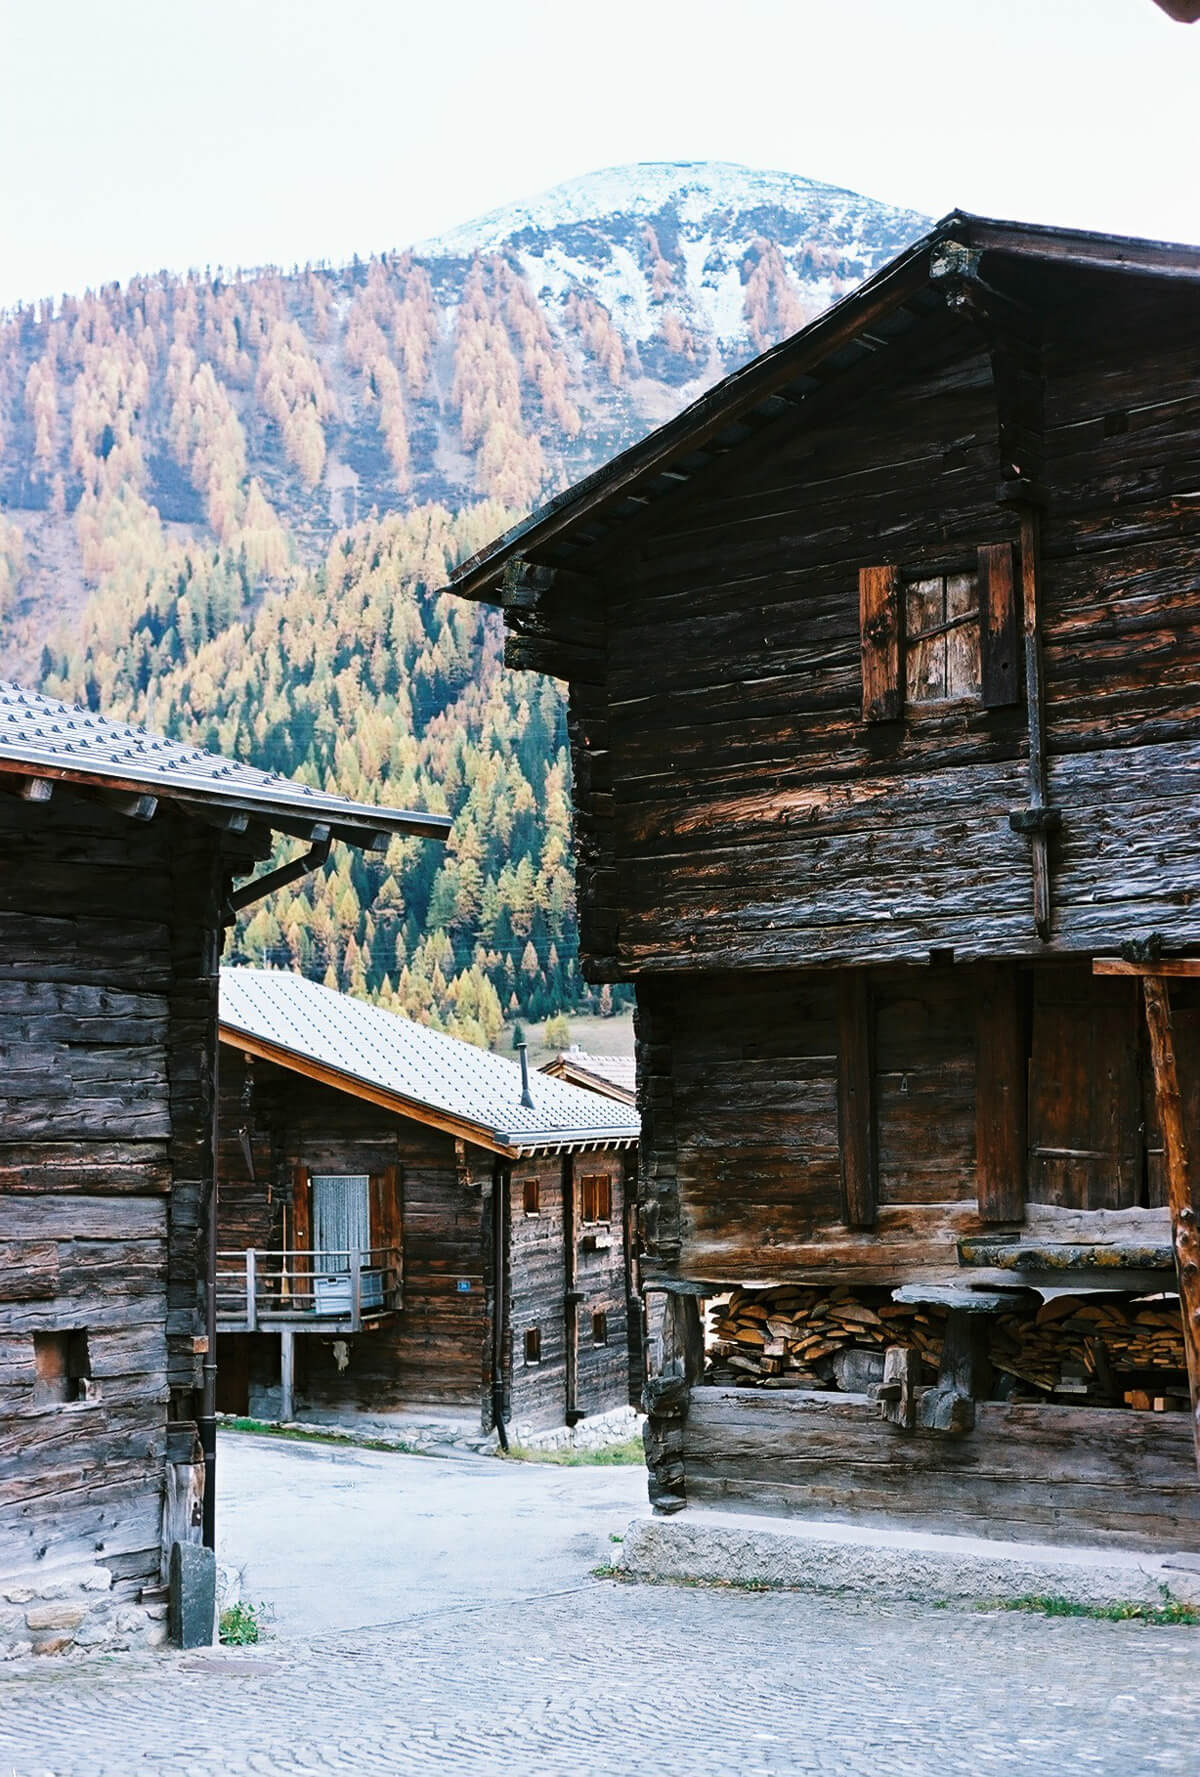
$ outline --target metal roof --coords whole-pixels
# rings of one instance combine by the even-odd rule
[[[636,1063],[632,1056],[596,1053],[585,1050],[576,1044],[542,1064],[539,1071],[581,1086],[585,1089],[601,1093],[608,1093],[630,1103],[634,1102],[636,1091]]]
[[[1200,279],[1200,249],[1192,246],[991,219],[955,211],[810,324],[717,383],[681,413],[542,506],[453,570],[447,590],[484,602],[501,603],[500,582],[508,560],[527,557],[545,566],[585,571],[592,555],[619,541],[626,525],[660,500],[675,493],[716,460],[734,451],[782,416],[802,414],[805,401],[847,370],[883,357],[889,344],[945,308],[930,273],[940,250],[951,244],[1055,268],[1172,279]]]
[[[314,828],[327,828],[331,836],[362,846],[383,845],[396,833],[443,839],[452,825],[448,817],[359,803],[223,757],[50,698],[0,680],[0,772],[100,788],[124,790],[241,813],[274,829],[311,838]]]
[[[246,1037],[253,1052],[350,1092],[391,1103],[399,1113],[447,1126],[486,1147],[513,1155],[562,1148],[632,1145],[640,1133],[636,1113],[608,1098],[534,1071],[530,1078],[533,1109],[521,1105],[521,1069],[516,1063],[385,1009],[287,972],[234,967],[221,970],[220,1021],[222,1039],[235,1045]]]

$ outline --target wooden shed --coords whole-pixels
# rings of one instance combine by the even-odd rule
[[[634,1057],[588,1051],[576,1044],[541,1064],[539,1071],[629,1105],[636,1104],[636,1068]]]
[[[0,1592],[0,1639],[47,1648],[103,1644],[142,1589],[156,1587],[172,1541],[212,1539],[215,1357],[206,1327],[206,1255],[212,1197],[218,955],[234,909],[322,860],[334,839],[356,846],[385,845],[396,832],[445,837],[446,819],[358,805],[0,683],[0,1056]],[[234,889],[284,834],[303,840],[300,859]]]
[[[455,590],[504,607],[507,661],[568,680],[586,973],[637,984],[643,1282],[662,1302],[647,1395],[652,1498],[665,1511],[695,1500],[838,1518],[876,1511],[915,1524],[1149,1547],[1197,1541],[1200,1505],[1193,1451],[1200,1271],[1191,1163],[1200,1100],[1200,407],[1198,250],[953,215],[831,310],[460,568]]]
[[[484,1431],[496,1424],[551,1428],[627,1405],[642,1356],[631,1217],[638,1128],[636,1112],[408,1019],[290,973],[236,968],[222,971],[219,1315],[221,1405],[233,1413],[254,1410],[287,1420],[310,1413],[413,1411],[479,1416]]]

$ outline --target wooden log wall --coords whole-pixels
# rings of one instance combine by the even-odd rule
[[[764,1394],[752,1388],[693,1388],[683,1428],[683,1465],[688,1502],[824,1519],[848,1520],[873,1511],[903,1527],[1043,1542],[1078,1541],[1134,1550],[1192,1547],[1200,1530],[1200,1501],[1188,1415],[1033,1404],[979,1403],[973,1432],[961,1440],[906,1434],[878,1418],[878,1406],[863,1395]]]
[[[889,1284],[957,1264],[958,1239],[1020,1224],[1028,1212],[1155,1212],[1166,1235],[1161,1148],[1134,982],[1093,977],[1086,961],[1029,966],[991,965],[862,970],[860,1015],[867,1028],[862,1090],[850,1102],[840,1046],[849,1040],[842,983],[835,972],[643,978],[638,1007],[643,1154],[642,1215],[646,1275],[728,1283],[847,1276]],[[1200,1014],[1191,985],[1180,991],[1179,1031],[1192,1114],[1200,1119]],[[871,1174],[850,1202],[843,1165],[851,1114],[870,1130]],[[1010,1171],[998,1181],[998,1149]]]
[[[202,1234],[211,1168],[209,1146],[221,862],[214,832],[165,810],[150,824],[134,821],[61,790],[45,805],[0,798],[0,1058],[0,1573],[100,1560],[127,1593],[158,1578],[167,1461],[191,1464],[202,1351]],[[46,1393],[45,1366],[66,1363],[89,1374],[63,1377]]]
[[[859,571],[890,561],[907,577],[964,574],[1017,540],[1017,518],[996,500],[998,426],[990,360],[969,323],[949,317],[884,354],[874,377],[767,447],[746,446],[694,493],[683,491],[645,522],[605,571],[606,683],[578,688],[597,715],[572,727],[576,781],[587,785],[592,849],[579,883],[590,969],[627,978],[653,968],[734,968],[920,959],[941,948],[963,957],[1041,952],[1030,917],[1030,843],[1007,820],[1028,798],[1024,706],[986,707],[984,697],[909,707],[899,721],[863,722]],[[1086,951],[1152,928],[1177,941],[1195,938],[1191,897],[1200,885],[1200,837],[1186,816],[1200,764],[1200,608],[1192,571],[1200,529],[1200,387],[1194,365],[1194,297],[1157,289],[1140,296],[1082,276],[1055,292],[1046,326],[1041,570],[1049,800],[1064,816],[1053,850],[1052,947]],[[1163,834],[1163,848],[1137,842],[1149,829]]]
[[[470,1147],[461,1166],[453,1137],[257,1059],[247,1113],[246,1062],[238,1050],[223,1043],[221,1077],[221,1173],[219,1243],[224,1251],[259,1243],[273,1250],[293,1241],[292,1197],[296,1172],[381,1174],[388,1166],[397,1168],[401,1198],[404,1259],[404,1309],[399,1316],[348,1340],[349,1367],[339,1370],[331,1337],[305,1334],[296,1339],[299,1397],[326,1406],[388,1407],[424,1402],[478,1409],[487,1325],[483,1244],[483,1190],[491,1180],[492,1155]],[[278,1339],[256,1345],[256,1363],[278,1365]],[[250,1178],[239,1134],[249,1115],[255,1178]],[[254,1380],[268,1380],[258,1368]]]

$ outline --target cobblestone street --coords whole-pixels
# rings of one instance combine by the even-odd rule
[[[242,1773],[577,1773],[589,1777],[628,1777],[632,1771],[699,1776],[734,1771],[747,1777],[810,1773],[881,1777],[1053,1777],[1082,1772],[1195,1776],[1200,1735],[1200,1631],[815,1597],[594,1581],[589,1537],[572,1532],[549,1565],[537,1538],[562,1536],[550,1509],[544,1529],[526,1512],[533,1585],[498,1587],[481,1573],[478,1601],[437,1604],[427,1586],[407,1620],[297,1635],[299,1602],[257,1649],[14,1662],[0,1672],[0,1771],[7,1777],[242,1777]],[[479,1462],[471,1471],[483,1499],[559,1499],[569,1524],[572,1494],[602,1499],[606,1470],[527,1469]],[[405,1513],[404,1481],[416,1463],[423,1488],[466,1486],[459,1465],[380,1456],[367,1469],[389,1487],[394,1514]],[[323,1462],[282,1449],[262,1461],[312,1488],[346,1486],[345,1453]],[[356,1575],[325,1566],[323,1586],[353,1602]],[[635,1476],[608,1470],[618,1521]],[[466,1521],[464,1559],[479,1531]],[[600,1511],[592,1537],[608,1534]]]

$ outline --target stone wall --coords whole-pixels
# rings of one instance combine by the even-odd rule
[[[161,1647],[168,1641],[167,1599],[139,1602],[123,1589],[114,1594],[110,1569],[101,1565],[29,1575],[25,1581],[9,1579],[0,1586],[0,1659],[13,1659],[32,1654],[57,1654],[75,1651],[111,1651]]]

